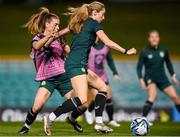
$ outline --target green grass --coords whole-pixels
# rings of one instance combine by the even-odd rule
[[[179,25],[180,23],[180,19],[178,15],[180,12],[180,3],[150,3],[128,4],[114,4],[106,3],[107,10],[106,19],[103,24],[104,29],[111,39],[122,45],[122,46],[127,48],[132,47],[136,47],[139,51],[148,44],[146,37],[149,30],[153,29],[157,29],[161,32],[161,36],[162,44],[169,49],[170,53],[176,55],[180,55],[180,50],[176,50],[180,44],[180,38],[179,40],[180,33],[180,29]],[[26,30],[22,29],[20,26],[25,23],[32,14],[42,5],[38,6],[26,6],[8,6],[0,7],[0,14],[1,18],[0,23],[0,55],[7,55],[11,54],[20,55],[28,55],[29,53],[31,37]],[[59,15],[61,19],[61,28],[65,27],[67,23],[68,18],[62,15],[62,14],[68,6],[74,6],[79,4],[68,3],[64,3],[60,2],[55,5],[47,5],[48,8]],[[71,38],[69,35],[68,39],[71,44]]]
[[[94,132],[93,128],[94,127],[83,122],[79,123],[83,126],[84,132],[82,133],[78,133],[74,131],[70,125],[66,123],[56,122],[53,126],[53,131],[52,129],[53,136],[102,136],[102,134]],[[155,122],[153,126],[154,127],[151,127],[149,134],[149,136],[180,136],[180,123],[171,123],[173,122],[163,123]],[[15,136],[17,135],[17,131],[20,129],[23,124],[22,122],[12,122],[14,123],[6,122],[1,122],[0,125],[0,136]],[[103,134],[103,136],[132,136],[132,135],[129,128],[130,127],[130,123],[126,122],[122,122],[121,125],[122,126],[118,128],[114,128],[114,132],[110,134]],[[32,127],[30,131],[26,136],[44,136],[43,129],[43,123],[41,122],[35,122]]]

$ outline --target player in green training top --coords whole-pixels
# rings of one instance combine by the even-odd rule
[[[70,32],[73,34],[73,39],[70,53],[65,63],[65,69],[71,81],[73,88],[77,94],[78,98],[69,102],[69,106],[79,106],[87,104],[87,100],[88,86],[91,86],[99,91],[95,99],[96,106],[95,107],[96,122],[94,128],[98,132],[112,132],[112,129],[105,126],[102,119],[102,115],[104,107],[106,100],[106,96],[108,89],[107,85],[103,81],[102,79],[93,72],[87,69],[88,58],[91,47],[95,44],[96,37],[98,36],[100,40],[104,43],[109,47],[114,49],[122,53],[129,55],[136,54],[136,49],[133,48],[129,50],[123,48],[108,38],[104,32],[101,23],[105,17],[105,8],[104,4],[96,1],[89,4],[83,4],[77,8],[68,8],[68,15],[70,15],[70,20],[68,26],[65,30],[60,32],[60,33],[64,34]],[[49,116],[50,125],[58,116],[52,112]],[[61,113],[62,109],[57,109],[56,113],[57,112]],[[72,115],[73,119],[78,116]]]
[[[147,117],[148,114],[156,98],[157,94],[157,88],[158,88],[170,97],[171,99],[175,104],[178,111],[180,112],[180,99],[177,94],[175,89],[170,82],[167,77],[165,71],[164,63],[165,63],[173,81],[175,83],[179,86],[179,82],[177,79],[170,59],[169,56],[168,50],[160,45],[160,39],[159,32],[155,30],[149,32],[148,40],[149,42],[149,46],[144,49],[140,54],[140,55],[137,67],[137,73],[140,80],[141,87],[146,90],[148,91],[148,98],[146,102],[145,103],[143,110],[143,117]],[[143,65],[145,68],[145,73],[143,77],[142,72]]]

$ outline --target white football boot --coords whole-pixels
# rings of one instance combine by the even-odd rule
[[[96,132],[109,133],[113,132],[113,129],[112,129],[108,127],[103,123],[96,123],[94,127],[94,129]]]
[[[88,109],[85,113],[85,119],[88,124],[91,125],[93,124],[94,120],[92,112],[89,112]]]
[[[115,127],[120,127],[120,124],[118,123],[114,120],[113,120],[108,123],[108,124]]]

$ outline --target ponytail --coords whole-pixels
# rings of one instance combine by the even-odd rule
[[[81,27],[82,28],[85,21],[85,19],[86,21],[89,15],[88,14],[88,4],[84,4],[78,8],[74,8],[72,7],[68,8],[68,12],[64,15],[70,15],[70,18],[69,25],[68,25],[70,30],[71,30],[76,33],[79,33],[81,31]]]
[[[92,13],[93,10],[96,10],[97,12],[101,11],[104,7],[104,4],[103,4],[99,2],[95,1],[89,4],[83,4],[79,7],[75,8],[71,7],[68,8],[66,13],[64,14],[66,15],[70,15],[70,20],[68,26],[70,30],[76,33],[79,33],[81,30],[84,24],[84,23],[87,19]]]
[[[45,7],[41,7],[39,10],[39,12],[32,15],[27,23],[23,25],[23,28],[28,28],[28,31],[32,34],[34,35],[38,33],[43,33],[45,28],[45,24],[47,20],[48,22],[50,18],[51,19],[53,17],[58,18],[58,16],[52,13],[50,13],[50,11]]]

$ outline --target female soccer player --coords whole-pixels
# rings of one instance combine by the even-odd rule
[[[170,97],[171,99],[175,104],[178,111],[180,112],[180,99],[177,94],[175,88],[172,86],[165,73],[165,70],[164,63],[166,63],[166,65],[173,81],[174,82],[179,86],[179,82],[176,77],[171,61],[169,57],[169,54],[167,49],[160,46],[160,36],[158,30],[154,30],[149,32],[148,40],[149,42],[149,46],[144,49],[140,54],[140,55],[137,67],[137,72],[140,82],[141,86],[145,91],[146,89],[148,94],[148,98],[145,104],[143,110],[143,117],[147,117],[148,114],[151,109],[153,104],[156,99],[157,95],[157,88],[158,88]],[[144,77],[142,74],[142,71],[144,65],[145,71]]]
[[[108,90],[106,102],[106,111],[108,115],[109,119],[109,125],[116,126],[114,127],[119,127],[120,125],[113,119],[114,109],[112,99],[112,92],[108,82],[107,75],[105,69],[105,61],[107,61],[108,66],[109,66],[113,73],[114,77],[116,80],[120,80],[120,77],[116,69],[113,58],[112,57],[109,47],[108,47],[102,43],[97,43],[91,47],[91,51],[89,55],[88,65],[88,69],[89,69],[96,73],[108,86]],[[85,117],[88,124],[92,124],[93,122],[93,118],[92,111],[94,108],[94,101],[92,101],[89,106],[87,111],[85,113]],[[94,97],[95,97],[98,92],[96,89],[91,89]]]
[[[129,50],[124,49],[114,42],[110,40],[104,32],[102,27],[100,23],[104,20],[105,10],[105,6],[101,3],[96,1],[89,4],[84,4],[77,8],[68,8],[69,12],[66,14],[70,15],[70,20],[67,28],[59,32],[59,36],[69,32],[73,32],[73,39],[70,53],[66,61],[65,65],[65,69],[71,81],[73,88],[78,96],[77,101],[73,100],[74,104],[78,105],[87,104],[87,99],[88,85],[95,88],[99,91],[95,99],[96,104],[95,108],[96,118],[96,123],[94,129],[98,132],[112,132],[112,130],[104,125],[102,118],[102,114],[106,100],[106,96],[108,89],[106,85],[96,74],[91,71],[87,69],[88,58],[91,46],[95,43],[97,35],[103,43],[109,47],[114,49],[122,53],[130,55],[136,53],[136,50],[133,48]],[[52,112],[48,118],[51,123],[59,116]],[[58,107],[55,112],[63,113]],[[79,104],[75,103],[79,101]]]
[[[37,91],[33,106],[28,113],[26,119],[25,123],[21,130],[20,129],[19,134],[23,134],[28,132],[30,128],[30,127],[35,120],[37,115],[44,105],[45,103],[54,91],[56,89],[58,90],[61,95],[62,96],[66,96],[64,97],[68,99],[62,104],[61,108],[64,113],[68,112],[74,109],[74,107],[69,106],[69,102],[73,102],[70,100],[75,100],[78,98],[72,98],[70,97],[75,96],[74,92],[73,92],[71,83],[65,72],[64,65],[64,57],[63,52],[69,51],[69,47],[64,43],[63,43],[61,39],[54,39],[56,38],[56,34],[59,29],[59,27],[60,21],[58,16],[52,13],[50,13],[48,9],[43,7],[39,9],[41,10],[37,13],[32,15],[30,19],[25,25],[24,27],[27,27],[31,34],[35,35],[32,41],[31,53],[31,57],[34,61],[34,63],[36,70],[36,78],[35,80],[40,82],[40,85]],[[81,130],[77,123],[69,121],[74,126],[78,126],[80,131]],[[50,133],[47,134],[50,135]]]

